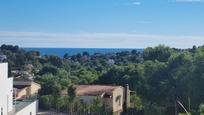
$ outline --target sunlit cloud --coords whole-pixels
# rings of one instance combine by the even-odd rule
[[[151,46],[155,46],[159,44],[162,44],[167,45],[171,47],[182,48],[189,48],[193,46],[194,45],[203,45],[204,43],[204,36],[179,36],[157,35],[142,34],[124,33],[93,33],[89,32],[85,33],[54,33],[32,32],[9,32],[1,31],[0,34],[0,45],[3,44],[9,44],[18,45],[22,47],[54,47],[65,48],[63,47],[70,48],[143,48]]]
[[[141,2],[137,1],[136,1],[131,4],[133,5],[141,5]]]

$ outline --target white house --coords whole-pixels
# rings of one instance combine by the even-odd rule
[[[8,75],[8,64],[6,63],[1,63],[0,61],[0,115],[36,115],[38,110],[38,101],[35,99],[27,99],[19,101],[15,101],[13,96],[14,92],[13,87],[13,78],[9,78]]]
[[[1,115],[12,115],[14,114],[13,103],[13,78],[8,78],[8,64],[6,63],[1,63],[0,61],[0,109]]]

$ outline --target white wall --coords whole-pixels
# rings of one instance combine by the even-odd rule
[[[33,102],[27,106],[22,109],[23,110],[18,111],[15,115],[37,115],[38,109],[38,101],[35,101]]]
[[[1,109],[3,109],[3,115],[6,115],[13,110],[13,78],[8,78],[8,64],[6,63],[0,63],[0,112],[1,114]]]

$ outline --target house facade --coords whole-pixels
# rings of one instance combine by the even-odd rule
[[[13,78],[8,78],[8,64],[6,63],[1,63],[0,61],[0,114],[3,115],[12,115],[14,114],[13,103]]]
[[[130,97],[126,96],[125,91],[126,91],[124,87],[120,86],[116,86],[100,85],[76,85],[75,90],[76,96],[82,101],[80,102],[87,103],[93,103],[96,98],[100,97],[103,101],[105,105],[106,109],[107,109],[113,112],[114,113],[119,113],[123,111],[124,109],[124,104],[129,102],[130,101],[126,102],[128,98]],[[128,97],[127,99],[125,98]]]
[[[39,90],[41,89],[41,86],[38,84],[27,78],[15,78],[13,82],[13,85],[15,92],[14,91],[15,99],[19,100],[20,99],[28,98],[28,97],[37,95]]]

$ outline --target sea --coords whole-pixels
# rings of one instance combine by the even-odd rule
[[[41,55],[56,55],[62,57],[63,57],[65,53],[68,53],[70,56],[75,55],[79,53],[87,52],[91,55],[95,53],[99,53],[103,54],[110,53],[115,53],[124,51],[128,51],[137,50],[138,52],[142,52],[143,50],[144,49],[139,49],[135,48],[137,49],[129,48],[23,48],[24,50],[29,51],[39,51]]]

